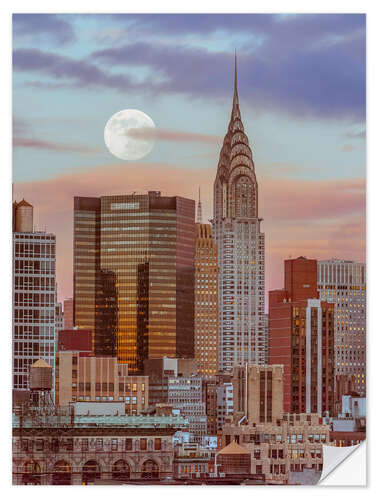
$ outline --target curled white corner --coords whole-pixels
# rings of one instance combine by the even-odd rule
[[[366,441],[357,445],[345,447],[339,447],[323,445],[323,470],[318,484],[322,486],[344,486],[348,485],[357,486],[366,486]]]

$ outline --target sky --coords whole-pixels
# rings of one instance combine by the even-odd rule
[[[235,49],[238,61],[238,89],[242,118],[253,154],[259,190],[259,212],[266,241],[266,290],[283,287],[283,259],[302,255],[318,259],[337,258],[365,261],[366,93],[366,20],[363,14],[240,14],[154,15],[106,14],[15,14],[13,19],[13,197],[18,201],[23,198],[33,204],[36,229],[55,233],[57,240],[57,276],[59,301],[72,296],[73,196],[96,196],[160,190],[162,194],[184,196],[197,200],[200,186],[204,223],[212,218],[213,187],[222,140],[227,130],[232,105]],[[106,148],[103,135],[105,124],[114,113],[127,108],[141,110],[152,118],[159,132],[155,146],[149,155],[137,161],[128,162],[114,157]]]

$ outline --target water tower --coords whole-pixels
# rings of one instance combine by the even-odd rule
[[[20,233],[29,233],[33,232],[33,206],[29,203],[23,199],[22,201],[13,205],[13,212],[15,216],[15,224],[14,231]]]
[[[53,382],[52,373],[52,368],[44,359],[39,359],[30,366],[30,375],[29,382],[31,397],[31,405],[40,407],[51,406],[53,403],[51,395]]]

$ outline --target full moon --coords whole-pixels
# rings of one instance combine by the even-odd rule
[[[146,114],[141,111],[134,109],[125,109],[114,114],[108,121],[104,130],[104,141],[109,151],[118,158],[124,160],[136,160],[144,157],[151,152],[155,142],[155,125],[152,119]]]

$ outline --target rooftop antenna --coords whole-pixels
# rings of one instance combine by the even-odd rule
[[[202,209],[200,193],[200,185],[199,187],[199,198],[197,210],[197,223],[202,223]]]

